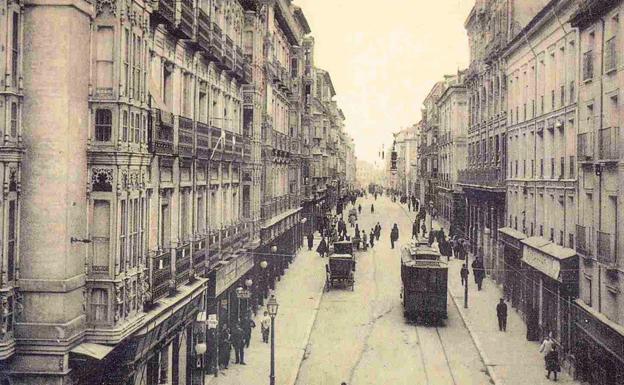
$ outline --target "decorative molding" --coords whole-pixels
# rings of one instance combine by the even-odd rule
[[[117,16],[116,0],[96,0],[96,16],[100,16],[106,8],[108,10],[112,16]]]
[[[113,169],[109,168],[92,168],[91,191],[98,192],[112,192],[113,173]]]

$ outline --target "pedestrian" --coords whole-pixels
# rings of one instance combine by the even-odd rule
[[[553,345],[551,350],[545,357],[545,366],[547,373],[545,378],[550,379],[550,375],[552,371],[554,377],[553,380],[557,382],[557,373],[561,371],[560,367],[557,346]]]
[[[467,267],[465,263],[464,263],[460,271],[460,275],[462,284],[462,286],[467,285],[468,278],[469,272]]]
[[[313,240],[314,238],[312,233],[310,232],[307,237],[307,242],[308,250],[311,251],[313,246]]]
[[[371,249],[372,248],[374,247],[375,236],[374,229],[371,229],[369,239]]]
[[[268,343],[269,341],[269,336],[271,321],[267,311],[265,311],[263,317],[261,321],[261,330],[262,338],[264,343]]]
[[[359,226],[356,222],[355,229],[355,233],[358,237],[359,239],[360,229],[359,231]]]
[[[415,218],[413,225],[412,223],[412,239],[416,238],[417,240],[418,236],[419,229],[418,226],[418,222]]]
[[[256,325],[250,314],[249,314],[243,319],[242,323],[242,327],[244,336],[244,344],[246,348],[249,348],[251,339],[252,329],[256,327]]]
[[[324,237],[323,237],[318,245],[316,250],[322,258],[323,256],[324,258],[326,251],[327,253],[327,243]]]
[[[545,357],[552,350],[555,343],[552,337],[552,332],[549,332],[548,334],[543,341],[540,346],[539,352],[544,354]]]
[[[428,242],[429,246],[430,246],[434,243],[435,237],[436,232],[433,230],[432,229],[429,233]]]
[[[498,319],[499,331],[506,331],[507,317],[507,306],[504,300],[504,298],[500,298],[500,300],[496,307],[497,319]]]
[[[377,222],[377,224],[375,226],[375,232],[376,240],[379,241],[381,231],[381,227],[379,222]]]
[[[407,202],[408,207],[408,211],[412,212],[411,211],[411,202],[409,199]]]
[[[361,237],[363,246],[363,250],[367,250],[368,244],[367,234],[366,234],[365,230],[362,230],[362,235]]]
[[[477,286],[479,291],[481,290],[483,279],[484,281],[485,272],[482,260],[480,257],[475,259],[471,265],[473,272],[475,283]]]
[[[235,352],[235,363],[245,365],[244,358],[244,333],[242,329],[237,322],[232,328],[231,337],[231,342]]]
[[[232,347],[230,339],[230,334],[228,329],[225,324],[220,335],[219,351],[220,365],[221,367],[226,369],[228,368],[231,354],[231,349]]]
[[[362,208],[361,204],[358,204],[358,213],[361,214]]]
[[[397,224],[395,223],[391,231],[390,236],[391,244],[391,248],[394,249],[394,245],[397,240],[398,242],[399,236],[399,230]]]
[[[425,223],[424,220],[421,226],[422,234],[423,239],[425,237],[427,230],[427,228]]]

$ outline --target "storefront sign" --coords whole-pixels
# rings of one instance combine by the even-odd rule
[[[216,272],[215,292],[215,296],[218,296],[245,274],[253,267],[253,258],[250,254],[246,254],[235,257],[226,264],[220,267]]]
[[[527,264],[533,267],[543,273],[556,280],[560,281],[560,265],[559,261],[547,255],[536,249],[529,247],[524,247],[523,252],[523,256],[522,261]]]

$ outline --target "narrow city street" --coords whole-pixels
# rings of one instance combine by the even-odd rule
[[[368,232],[379,221],[382,227],[381,238],[374,248],[357,252],[357,261],[355,290],[334,289],[324,293],[305,354],[296,381],[296,385],[328,385],[339,384],[343,381],[350,385],[382,384],[415,384],[444,385],[448,384],[477,385],[490,383],[485,368],[473,343],[450,297],[448,303],[449,316],[444,327],[418,326],[406,323],[403,316],[400,294],[400,247],[410,240],[412,218],[402,207],[385,197],[381,197],[376,200],[372,198],[357,200],[364,206],[358,224]],[[394,250],[390,249],[389,232],[394,223],[399,224],[400,238]],[[375,204],[375,213],[371,215],[370,204]]]

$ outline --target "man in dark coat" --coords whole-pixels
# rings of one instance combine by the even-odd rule
[[[460,275],[462,284],[462,286],[467,285],[468,278],[469,272],[467,267],[465,263],[464,263],[460,271]]]
[[[506,331],[507,315],[507,306],[505,302],[504,303],[504,298],[500,298],[500,300],[496,307],[496,311],[498,320],[499,328],[500,331]]]
[[[252,318],[248,315],[243,319],[242,323],[242,327],[244,339],[244,347],[249,348],[251,339],[252,329],[256,327],[256,325]]]
[[[324,258],[326,251],[327,253],[327,243],[324,237],[323,237],[318,245],[316,250],[322,258],[323,256]]]
[[[415,219],[412,225],[412,239],[417,238],[418,238],[419,226],[418,221],[419,220]]]
[[[374,229],[371,229],[370,234],[369,240],[370,244],[371,249],[372,248],[374,247],[375,235]]]
[[[244,332],[237,322],[232,329],[231,339],[232,343],[235,353],[235,363],[245,365],[244,358]]]
[[[472,265],[474,278],[477,285],[479,291],[481,291],[483,279],[484,281],[485,272],[482,260],[478,258],[473,261]]]
[[[375,233],[376,239],[378,242],[380,237],[381,231],[381,226],[379,222],[377,222],[377,224],[375,226]]]
[[[399,230],[397,224],[395,223],[391,231],[390,237],[391,243],[391,248],[394,249],[394,245],[397,240],[398,242],[399,236]]]
[[[307,237],[307,242],[308,250],[311,251],[313,246],[313,240],[314,238],[312,233],[309,233]]]
[[[220,366],[226,369],[228,368],[231,354],[231,347],[232,347],[230,339],[230,334],[228,329],[224,325],[223,329],[219,334],[219,356]]]

